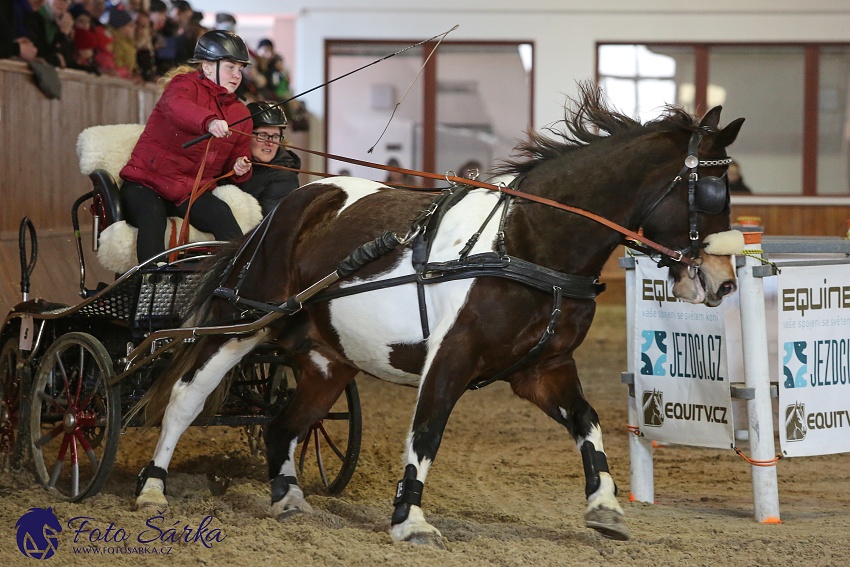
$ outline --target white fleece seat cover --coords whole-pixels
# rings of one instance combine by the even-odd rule
[[[118,174],[128,160],[144,128],[141,124],[120,124],[88,127],[79,134],[76,147],[81,173],[88,175],[96,169],[107,170],[119,186],[123,183]],[[99,262],[106,268],[117,273],[123,273],[138,264],[136,256],[136,244],[138,229],[122,220],[109,226],[101,232],[97,254]],[[223,185],[213,190],[213,194],[229,205],[243,233],[255,227],[262,219],[262,209],[255,198],[234,185]],[[182,218],[170,217],[164,236],[164,244],[168,249],[172,231],[176,229],[175,240],[182,226]],[[189,242],[214,241],[214,235],[199,231],[190,225]]]

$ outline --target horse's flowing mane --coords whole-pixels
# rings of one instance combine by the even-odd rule
[[[647,132],[682,129],[691,132],[698,128],[698,122],[682,108],[670,104],[665,107],[662,116],[644,124],[609,107],[601,90],[594,83],[584,82],[579,84],[579,97],[575,99],[569,98],[565,110],[564,124],[566,131],[559,131],[551,127],[545,128],[554,138],[533,130],[528,131],[529,140],[520,142],[514,149],[518,157],[504,160],[496,169],[497,173],[519,174],[526,173],[544,161],[558,157],[607,137],[618,135],[636,135]]]

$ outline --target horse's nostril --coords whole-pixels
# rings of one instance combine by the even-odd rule
[[[734,282],[730,281],[725,281],[718,289],[718,296],[722,297],[728,295],[732,293],[736,290],[736,286]]]

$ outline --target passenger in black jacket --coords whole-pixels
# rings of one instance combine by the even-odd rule
[[[296,154],[279,145],[284,139],[283,132],[288,120],[281,108],[268,102],[252,102],[247,105],[249,112],[253,115],[253,128],[251,144],[252,158],[254,162],[299,169],[302,161]],[[259,201],[264,216],[269,214],[284,197],[300,186],[297,172],[262,166],[253,168],[252,178],[239,186],[246,192],[252,195]]]

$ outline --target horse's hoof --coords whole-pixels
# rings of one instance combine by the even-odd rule
[[[403,540],[404,542],[420,545],[426,545],[434,547],[445,551],[446,547],[440,534],[432,532],[420,532],[418,533],[413,533]]]
[[[292,508],[285,510],[277,516],[277,520],[281,523],[289,518],[303,513],[302,509],[296,508]]]
[[[164,497],[160,498],[152,497],[149,495],[142,494],[133,502],[132,510],[135,511],[154,508],[163,512],[168,509],[168,502]]]
[[[603,508],[597,508],[586,513],[585,518],[587,527],[594,529],[607,538],[621,541],[629,540],[629,532],[622,515],[618,512]]]

